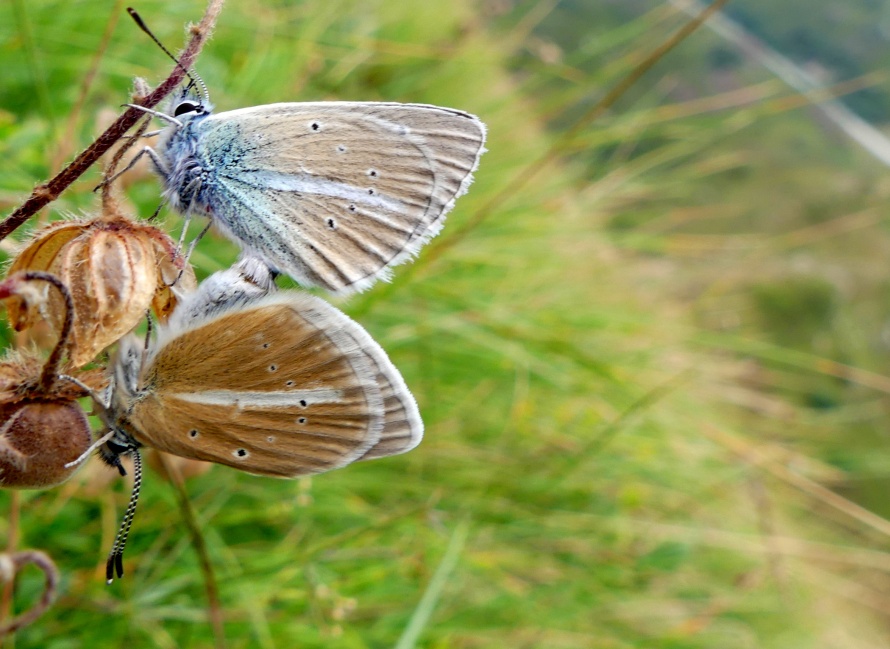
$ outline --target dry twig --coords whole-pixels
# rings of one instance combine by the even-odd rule
[[[48,182],[38,185],[27,200],[0,224],[0,242],[45,206],[54,200],[93,164],[145,115],[144,111],[133,108],[129,108],[86,149],[58,174]],[[211,34],[214,25],[225,0],[209,0],[208,7],[200,23],[190,29],[191,38],[170,75],[147,96],[135,99],[134,103],[147,108],[153,108],[179,85]]]

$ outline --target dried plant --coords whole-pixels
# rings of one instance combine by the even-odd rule
[[[0,580],[4,583],[11,583],[19,572],[27,565],[33,565],[40,569],[45,574],[45,583],[43,592],[40,598],[31,608],[8,621],[0,624],[0,639],[32,623],[45,612],[56,598],[60,576],[58,569],[50,557],[43,552],[36,550],[25,550],[13,553],[0,553]]]
[[[90,426],[77,400],[90,393],[82,379],[92,382],[98,389],[101,378],[94,373],[84,374],[76,383],[60,373],[71,337],[73,314],[73,301],[65,285],[56,276],[39,272],[15,273],[0,284],[0,299],[13,298],[30,302],[35,299],[35,284],[48,283],[57,290],[64,307],[64,315],[58,341],[45,362],[33,351],[11,355],[0,363],[0,454],[0,488],[45,488],[57,485],[68,479],[78,467],[72,463],[88,451],[92,442]]]
[[[176,305],[176,290],[192,290],[196,284],[193,272],[185,263],[171,237],[153,225],[136,221],[122,213],[116,201],[106,194],[100,215],[94,219],[57,222],[41,230],[13,262],[10,273],[29,270],[53,273],[67,286],[73,300],[74,312],[70,356],[73,367],[81,367],[94,359],[99,353],[136,327],[150,306],[163,321]],[[57,333],[66,317],[65,305],[60,295],[54,294],[45,302],[46,308],[41,310],[21,299],[14,300],[8,307],[9,319],[16,330],[25,329],[45,319]]]

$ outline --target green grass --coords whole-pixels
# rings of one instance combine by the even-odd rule
[[[867,501],[844,476],[877,480],[887,475],[885,396],[879,380],[887,370],[886,351],[852,322],[879,329],[885,273],[872,270],[887,238],[879,219],[853,233],[855,252],[829,238],[787,236],[884,202],[879,175],[853,154],[841,162],[815,129],[777,105],[784,91],[771,85],[760,102],[721,111],[683,110],[667,96],[677,75],[671,69],[713,42],[702,32],[645,78],[619,110],[584,128],[562,157],[508,196],[500,191],[553,145],[565,128],[681,22],[656,12],[544,61],[541,56],[549,5],[528,3],[498,15],[498,4],[353,2],[249,3],[231,0],[197,66],[219,110],[278,101],[337,99],[415,101],[455,106],[474,112],[490,125],[490,140],[475,183],[413,266],[398,267],[394,282],[337,304],[362,322],[389,353],[420,402],[428,436],[408,455],[356,465],[308,480],[276,482],[218,467],[186,484],[218,578],[228,647],[626,648],[873,647],[886,642],[888,540],[880,521],[823,491],[830,486]],[[100,575],[129,488],[94,460],[77,478],[55,491],[22,493],[21,545],[49,552],[63,572],[62,596],[43,618],[17,635],[14,647],[213,647],[202,575],[171,486],[150,472],[126,557],[127,576],[109,588]],[[96,114],[125,102],[134,75],[158,82],[171,65],[126,19],[117,24],[70,138],[64,130],[111,10],[108,2],[16,2],[0,7],[0,47],[5,67],[0,89],[0,204],[6,214],[43,178],[62,143],[77,151],[97,133]],[[137,7],[162,40],[177,48],[185,21],[199,19],[203,3],[146,1]],[[55,202],[52,214],[96,209],[97,171]],[[208,236],[194,256],[202,275],[232,263],[235,248]],[[157,204],[157,182],[147,177],[127,189],[142,215]],[[34,600],[40,579],[28,571],[17,589],[16,607]],[[867,256],[847,285],[821,269],[846,267]],[[875,301],[853,299],[838,286],[867,289]],[[0,511],[9,510],[10,495],[1,493]],[[844,374],[827,360],[859,370]]]

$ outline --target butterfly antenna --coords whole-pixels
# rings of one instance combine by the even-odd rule
[[[122,559],[123,554],[131,527],[139,497],[142,479],[142,460],[138,449],[133,449],[132,454],[134,465],[134,482],[129,503],[106,564],[106,577],[108,585],[112,583],[116,574],[119,579],[124,575]]]
[[[190,78],[196,83],[200,89],[205,104],[209,104],[210,102],[209,92],[205,83],[201,77],[197,73],[193,71]]]
[[[180,62],[153,33],[148,27],[133,7],[128,7],[127,12],[136,23],[138,27],[152,39],[167,56],[173,60],[185,73],[192,85],[199,85],[205,95],[205,100],[207,97],[207,91],[203,81],[199,79],[200,85],[195,82],[195,75],[183,66]]]

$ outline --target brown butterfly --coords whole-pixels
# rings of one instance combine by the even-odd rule
[[[392,362],[365,329],[325,301],[298,291],[272,292],[272,279],[265,264],[248,258],[235,267],[209,277],[196,292],[184,298],[167,324],[159,327],[155,339],[148,345],[132,336],[122,341],[114,364],[109,400],[98,409],[110,432],[100,440],[102,458],[123,473],[120,456],[134,456],[136,475],[134,495],[108,562],[108,580],[123,574],[121,558],[139,489],[141,466],[139,447],[147,446],[183,457],[220,463],[258,475],[291,478],[337,469],[357,460],[377,458],[405,452],[421,442],[423,427],[415,400]]]

